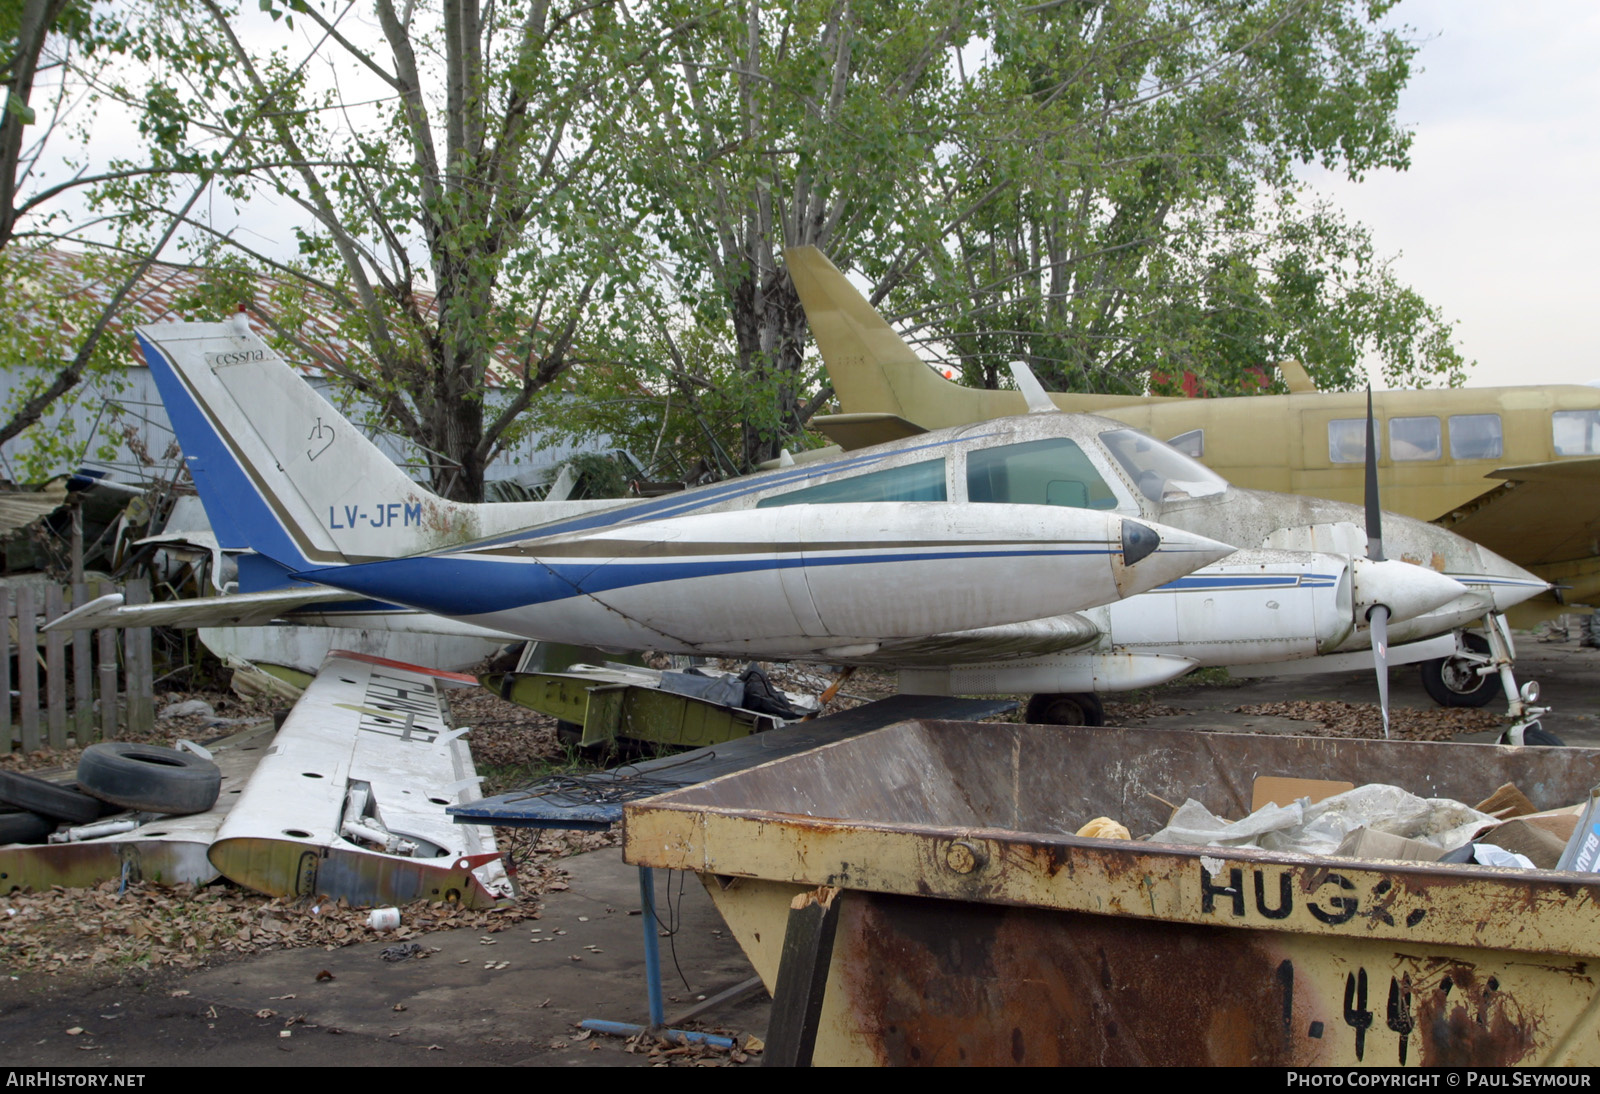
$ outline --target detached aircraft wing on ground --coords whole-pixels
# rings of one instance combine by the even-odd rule
[[[482,797],[464,729],[452,727],[441,691],[445,686],[475,686],[474,678],[338,651],[329,658],[279,730],[259,724],[214,744],[221,785],[211,808],[185,816],[126,811],[79,826],[63,823],[47,842],[0,846],[0,892],[10,887],[85,886],[120,877],[174,884],[206,884],[220,875],[246,887],[279,897],[323,897],[379,906],[427,898],[486,908],[512,894],[512,885],[496,848],[492,827],[454,823],[446,808],[469,808]],[[191,774],[146,756],[119,771],[119,792],[173,801],[171,777]]]
[[[456,824],[444,810],[476,802],[481,797],[465,730],[451,727],[440,684],[452,675],[336,651],[296,705],[216,833],[208,852],[210,861],[226,878],[273,896],[347,898],[352,904],[401,903],[418,899],[445,900],[471,907],[489,907],[512,892],[491,828]],[[457,685],[477,683],[466,676]]]

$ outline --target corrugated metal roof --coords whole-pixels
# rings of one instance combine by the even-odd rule
[[[338,303],[312,287],[268,274],[255,274],[252,299],[241,301],[266,336],[278,311],[273,299],[274,290],[294,288],[305,314],[295,320],[296,334],[313,352],[285,357],[291,365],[307,376],[344,369],[359,370],[359,361],[367,355],[362,347],[353,344],[340,332]],[[110,326],[113,332],[131,331],[135,326],[169,320],[216,321],[227,317],[213,314],[198,314],[183,304],[204,287],[211,272],[203,268],[155,262],[145,271]],[[93,269],[83,253],[51,248],[38,250],[34,257],[42,263],[41,277],[54,292],[71,291],[108,303],[120,285],[120,276]],[[523,358],[510,347],[501,347],[490,368],[490,386],[517,386],[522,374]],[[418,291],[413,294],[421,310],[428,314],[436,309],[436,299],[432,293]]]

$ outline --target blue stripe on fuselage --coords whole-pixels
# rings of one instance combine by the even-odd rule
[[[592,563],[554,566],[537,560],[507,561],[465,557],[422,556],[301,572],[296,577],[415,607],[436,614],[459,618],[486,614],[641,585],[794,568],[942,560],[955,561],[1016,557],[1106,555],[1120,553],[1107,547],[1073,549],[1001,550],[806,557],[799,555],[728,558],[699,561]]]
[[[1151,591],[1158,592],[1172,592],[1218,591],[1282,587],[1330,587],[1336,583],[1337,575],[1308,574],[1294,575],[1211,575],[1202,572],[1185,576]]]

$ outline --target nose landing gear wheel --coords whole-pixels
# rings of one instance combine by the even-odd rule
[[[1038,694],[1030,698],[1025,709],[1025,719],[1028,723],[1095,727],[1105,725],[1103,706],[1097,696],[1091,693],[1068,693],[1064,694]]]

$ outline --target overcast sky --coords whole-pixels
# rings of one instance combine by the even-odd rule
[[[1600,381],[1600,185],[1600,5],[1569,0],[1404,0],[1395,19],[1415,28],[1423,42],[1411,83],[1401,99],[1400,118],[1416,132],[1409,171],[1375,173],[1357,185],[1319,176],[1318,189],[1371,228],[1380,253],[1394,255],[1397,274],[1457,324],[1457,341],[1465,356],[1478,362],[1468,381],[1472,386]]]

